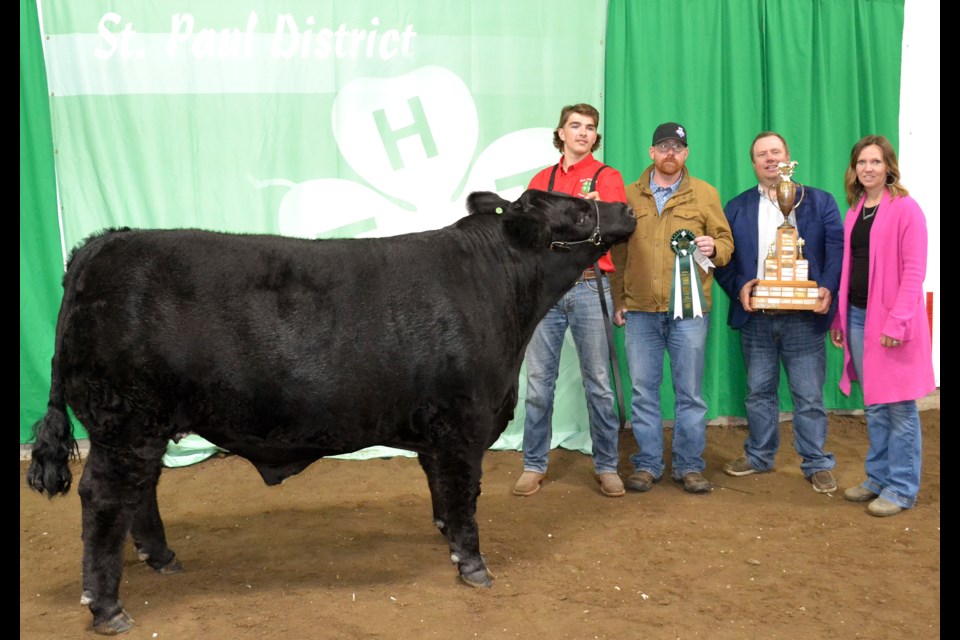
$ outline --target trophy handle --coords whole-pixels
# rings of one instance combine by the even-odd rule
[[[794,210],[799,207],[803,200],[805,195],[805,190],[803,185],[798,183],[797,185],[800,191],[800,196],[798,201],[794,204],[793,208]]]

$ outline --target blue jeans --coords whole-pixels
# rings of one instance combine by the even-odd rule
[[[551,439],[553,404],[561,351],[568,326],[578,353],[587,404],[594,465],[596,473],[617,472],[619,419],[616,414],[610,375],[609,349],[596,280],[581,280],[552,307],[536,328],[525,354],[527,383],[523,445],[524,469],[545,474]],[[604,275],[603,284],[608,312],[613,310],[608,281]]]
[[[900,402],[866,405],[864,410],[866,418],[869,446],[865,462],[866,480],[862,485],[866,489],[904,508],[914,507],[920,483],[922,448],[921,426],[916,401],[909,400]],[[866,310],[851,305],[849,308],[846,339],[858,379],[863,381],[864,327]]]
[[[773,468],[780,441],[778,388],[781,361],[785,369],[794,406],[793,419],[794,446],[801,459],[800,468],[806,478],[818,471],[834,469],[835,463],[834,454],[823,451],[827,436],[828,422],[823,400],[823,390],[826,374],[825,334],[816,330],[816,320],[812,312],[799,312],[775,315],[755,312],[741,329],[741,345],[746,367],[748,392],[745,404],[749,433],[743,447],[749,464],[758,471],[767,471]]]
[[[626,313],[625,334],[625,347],[632,384],[632,428],[639,450],[630,458],[636,471],[647,471],[658,479],[664,474],[663,433],[660,405],[660,388],[663,375],[665,351],[669,354],[675,398],[675,420],[672,443],[672,478],[677,479],[690,472],[702,472],[706,466],[702,456],[706,443],[706,406],[701,393],[709,313],[700,318],[673,319],[668,312],[631,312]]]

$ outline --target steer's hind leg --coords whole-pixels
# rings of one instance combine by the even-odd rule
[[[131,533],[139,560],[145,562],[159,573],[179,573],[183,567],[175,557],[175,553],[167,546],[163,524],[159,514],[156,491],[160,473],[160,464],[158,463],[152,476],[145,479],[143,498],[132,522]],[[84,554],[83,583],[83,591],[80,604],[87,605],[94,599],[94,590],[89,581],[93,574],[88,566],[91,558],[90,554]]]
[[[441,529],[448,540],[452,561],[457,564],[461,579],[473,586],[488,587],[492,584],[485,562],[480,553],[478,528],[475,520],[476,502],[480,492],[482,452],[475,454],[454,455],[441,453],[435,460],[435,479],[429,483],[435,507],[439,504],[445,506],[445,526]]]
[[[148,461],[110,449],[109,452],[91,441],[91,447],[78,488],[82,506],[83,572],[84,599],[88,599],[93,618],[94,630],[99,633],[111,635],[130,630],[134,621],[124,609],[119,597],[119,587],[123,565],[123,549],[126,537],[130,532],[146,489],[152,485],[155,490],[156,474],[162,453],[153,460]]]
[[[158,461],[156,469],[144,488],[143,497],[138,510],[133,520],[131,533],[139,559],[145,562],[157,572],[166,574],[182,572],[182,566],[172,550],[167,545],[164,526],[160,516],[156,493],[160,472],[160,465]]]

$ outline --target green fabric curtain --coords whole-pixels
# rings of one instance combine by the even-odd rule
[[[35,3],[21,0],[20,5],[20,443],[32,440],[32,424],[40,418],[45,410],[50,384],[50,361],[53,354],[55,326],[61,295],[60,279],[64,268],[58,220],[53,148],[46,78],[37,12]],[[75,423],[75,432],[79,438],[87,435],[79,424]]]
[[[650,163],[648,150],[654,128],[663,121],[676,121],[688,128],[690,143],[688,166],[692,174],[716,186],[724,203],[757,183],[749,158],[749,147],[757,132],[775,129],[787,139],[793,160],[798,161],[795,180],[830,191],[844,213],[843,175],[852,145],[867,133],[882,133],[898,144],[901,42],[903,30],[903,0],[813,0],[802,2],[787,0],[663,0],[655,2],[609,0],[604,137],[607,162],[623,171],[625,181],[634,181]],[[745,376],[738,334],[725,324],[730,299],[715,285],[704,385],[709,417],[744,414]],[[848,398],[838,391],[841,353],[829,344],[825,401],[829,410],[863,406],[859,390]],[[672,419],[674,398],[667,365],[661,393],[663,417]],[[784,375],[780,391],[782,410],[793,409]]]

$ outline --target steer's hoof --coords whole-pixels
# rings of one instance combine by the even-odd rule
[[[181,563],[178,559],[174,558],[165,565],[154,570],[158,573],[166,575],[167,574],[175,574],[179,573],[183,571],[183,567]]]
[[[105,623],[94,624],[94,631],[99,634],[106,635],[115,635],[126,632],[132,628],[134,621],[125,610],[122,610]]]
[[[471,569],[465,568],[462,563],[459,568],[461,579],[467,584],[474,587],[488,588],[492,587],[492,575],[487,568],[485,560],[481,555],[480,561],[476,567]]]
[[[464,573],[460,573],[461,580],[472,587],[484,588],[488,588],[492,587],[492,581],[488,572],[484,569],[479,569],[472,572]]]

